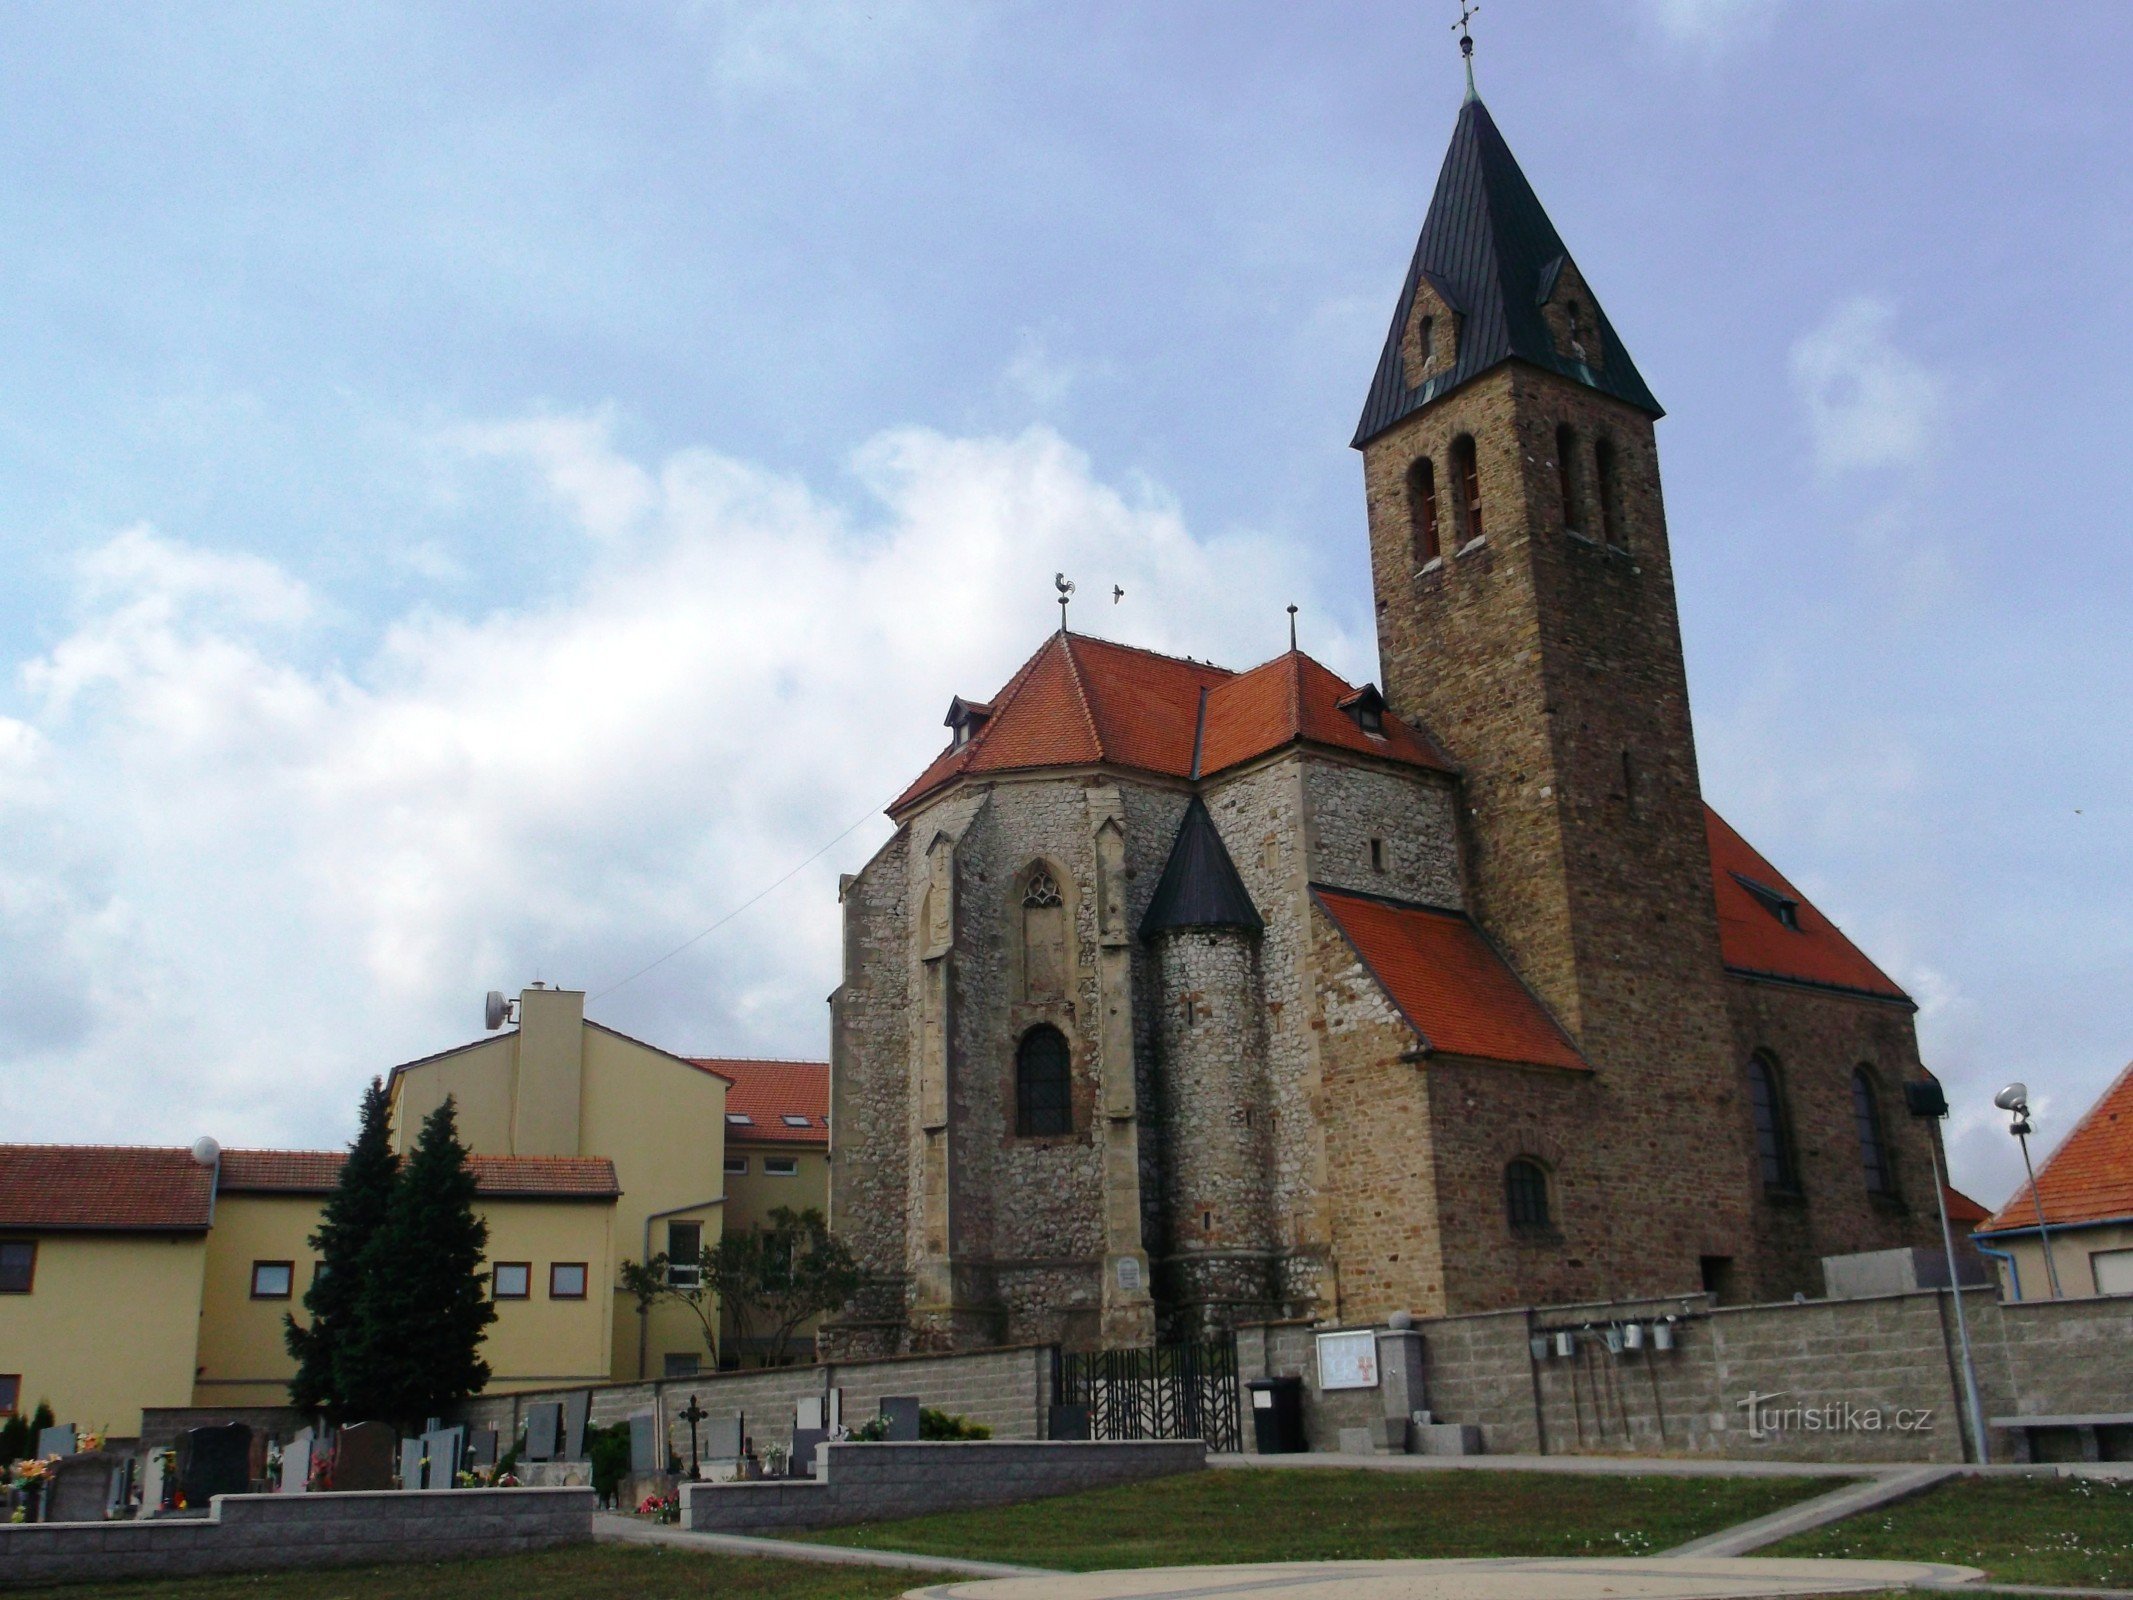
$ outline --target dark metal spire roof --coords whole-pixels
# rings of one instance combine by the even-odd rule
[[[1202,800],[1195,795],[1188,804],[1169,858],[1139,931],[1144,941],[1163,931],[1193,928],[1241,928],[1257,934],[1264,925]]]
[[[1463,104],[1353,443],[1357,447],[1433,400],[1508,360],[1523,360],[1622,400],[1658,417],[1661,409],[1596,302],[1592,305],[1602,342],[1602,364],[1598,371],[1559,353],[1541,311],[1569,254],[1481,100],[1472,96]],[[1456,364],[1408,388],[1400,347],[1418,285],[1424,278],[1461,317]]]

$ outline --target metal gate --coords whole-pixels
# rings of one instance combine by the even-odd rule
[[[1087,1407],[1090,1438],[1105,1440],[1202,1438],[1211,1452],[1237,1452],[1241,1447],[1237,1361],[1234,1341],[1055,1354],[1055,1394],[1058,1404]]]

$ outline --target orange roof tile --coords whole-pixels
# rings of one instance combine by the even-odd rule
[[[1943,1185],[1943,1195],[1949,1221],[1954,1228],[1965,1232],[1988,1219],[1990,1213],[1988,1208],[1950,1185]]]
[[[827,1062],[709,1058],[692,1058],[699,1066],[723,1076],[731,1083],[726,1099],[728,1143],[773,1143],[827,1147],[829,1142],[829,1067]],[[737,1115],[750,1119],[745,1125],[732,1122]],[[804,1125],[796,1125],[787,1118],[805,1118]]]
[[[621,1194],[612,1161],[604,1157],[476,1155],[467,1157],[479,1194],[492,1198],[611,1199]],[[230,1150],[223,1151],[218,1188],[223,1193],[323,1194],[333,1190],[347,1153],[336,1150]]]
[[[213,1170],[194,1161],[189,1150],[120,1146],[0,1145],[0,1229],[181,1232],[204,1231],[210,1224]]]
[[[1906,1001],[1905,993],[1711,808],[1705,809],[1723,961],[1728,969],[1745,975],[1771,977]],[[1797,928],[1790,927],[1741,880],[1745,879],[1792,902]]]
[[[1374,979],[1429,1050],[1440,1053],[1579,1070],[1591,1070],[1567,1035],[1465,915],[1312,886],[1312,898],[1340,930]]]
[[[1242,675],[1210,664],[1175,658],[1078,634],[1054,633],[989,703],[960,701],[963,710],[984,712],[964,744],[945,750],[889,808],[894,815],[960,775],[1103,763],[1180,778],[1193,776],[1196,741],[1201,746],[1200,772],[1215,772],[1301,739],[1425,767],[1448,769],[1444,757],[1398,719],[1387,716],[1384,737],[1369,736],[1338,705],[1355,690],[1319,663],[1295,651]],[[1208,701],[1204,734],[1200,715],[1203,690]]]
[[[2047,1224],[2053,1228],[2133,1218],[2133,1065],[2127,1066],[2037,1171],[2036,1186],[2042,1196]],[[2027,1182],[1977,1231],[1983,1233],[2034,1231],[2036,1209]]]

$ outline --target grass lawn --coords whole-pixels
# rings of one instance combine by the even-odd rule
[[[1493,1471],[1406,1473],[1353,1470],[1223,1469],[996,1508],[795,1535],[809,1540],[1016,1563],[1066,1570],[1257,1561],[1512,1556],[1647,1555],[1837,1488],[1833,1479],[1624,1477]]]
[[[56,1600],[300,1600],[489,1600],[700,1600],[874,1600],[899,1595],[928,1580],[925,1573],[699,1554],[662,1547],[586,1545],[535,1554],[422,1563],[88,1585],[29,1591]]]
[[[1936,1560],[1973,1566],[2004,1582],[2071,1587],[2133,1588],[2133,1483],[2078,1479],[2006,1477],[1954,1480],[1920,1497],[1766,1547],[1759,1555]]]

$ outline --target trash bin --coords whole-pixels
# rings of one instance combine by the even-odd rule
[[[1248,1380],[1246,1386],[1251,1406],[1256,1450],[1261,1454],[1305,1453],[1308,1449],[1303,1420],[1303,1379],[1299,1376],[1277,1376]]]

